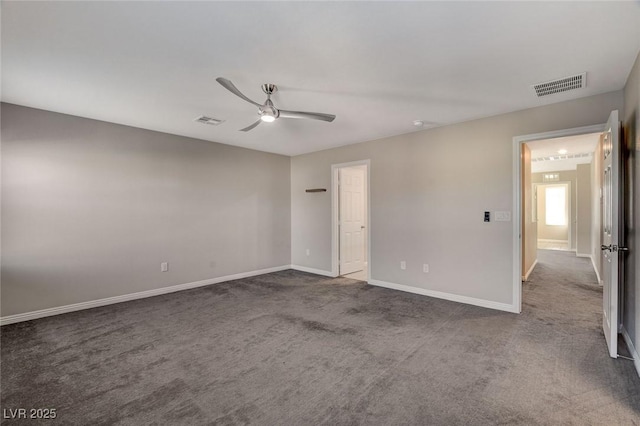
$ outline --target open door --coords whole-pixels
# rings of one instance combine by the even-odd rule
[[[620,237],[623,224],[620,219],[623,212],[621,205],[622,200],[621,157],[620,128],[618,114],[617,110],[611,113],[603,135],[603,184],[602,239],[601,251],[602,255],[603,285],[603,329],[611,358],[617,358],[618,322],[619,268],[623,252],[626,248],[620,246]]]

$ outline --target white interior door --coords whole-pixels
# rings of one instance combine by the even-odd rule
[[[365,171],[361,168],[340,168],[339,173],[339,237],[340,241],[339,248],[339,274],[343,275],[363,270],[364,266],[364,233],[365,229],[364,212]]]
[[[613,111],[608,120],[603,140],[603,178],[602,245],[603,291],[603,329],[609,351],[611,357],[617,358],[618,320],[619,259],[621,253],[619,236],[621,227],[620,218],[622,211],[620,207],[621,198],[621,179],[620,152],[621,148],[619,134],[619,124],[618,111]]]

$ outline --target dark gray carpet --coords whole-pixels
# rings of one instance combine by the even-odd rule
[[[300,425],[377,424],[381,425],[600,424],[640,424],[640,381],[630,361],[609,359],[600,326],[601,293],[588,262],[568,253],[540,251],[540,262],[524,289],[524,313],[516,315],[369,286],[355,280],[325,278],[295,271],[285,271],[152,298],[1,327],[2,408],[56,407],[57,419],[43,424]]]

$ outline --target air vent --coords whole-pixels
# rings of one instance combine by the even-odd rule
[[[532,86],[538,97],[541,97],[576,89],[584,88],[586,85],[586,73],[583,73],[551,81],[536,84]]]
[[[551,161],[564,160],[584,158],[588,158],[594,155],[591,153],[577,153],[579,154],[557,155],[553,156],[543,157],[532,158],[531,161],[534,162]]]
[[[193,121],[199,122],[205,124],[217,126],[225,121],[205,116],[201,116],[197,118]]]

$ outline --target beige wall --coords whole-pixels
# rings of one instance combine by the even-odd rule
[[[559,173],[559,183],[569,183],[569,197],[570,203],[569,222],[567,226],[547,226],[544,220],[545,216],[545,202],[544,191],[538,191],[538,239],[559,240],[568,240],[570,236],[569,249],[575,249],[576,245],[576,214],[577,210],[576,203],[576,170],[568,171],[556,171],[541,173],[532,173],[532,182],[538,185],[539,189],[542,189],[544,173]],[[547,182],[553,184],[557,182]]]
[[[592,221],[591,204],[591,164],[578,164],[576,172],[576,204],[577,208],[576,213],[576,254],[583,256],[590,256],[592,251],[591,236]]]
[[[170,286],[255,270],[290,264],[290,158],[198,140],[2,103],[2,268],[1,309],[4,316]],[[159,264],[169,261],[169,272],[161,273]]]
[[[331,194],[327,193],[322,197],[305,197],[304,189],[311,187],[331,187],[331,164],[367,159],[371,159],[370,180],[371,251],[369,255],[373,280],[512,305],[513,297],[513,228],[513,222],[483,222],[483,211],[513,210],[513,136],[523,135],[605,123],[611,110],[621,109],[623,93],[619,91],[433,129],[293,157],[291,165],[292,207],[292,264],[331,272]],[[430,263],[430,273],[422,272],[422,263]],[[407,270],[401,270],[399,266],[401,260],[407,261]],[[305,256],[306,247],[312,250],[312,256]]]
[[[628,203],[625,207],[626,224],[625,235],[625,243],[630,249],[626,264],[623,314],[623,324],[631,339],[637,351],[640,351],[640,286],[638,282],[640,278],[640,187],[638,183],[640,167],[640,55],[639,53],[624,89],[623,133],[626,149],[625,161],[629,171],[625,181]],[[636,359],[636,366],[640,375],[640,359]]]
[[[522,176],[521,180],[522,184],[521,192],[522,196],[522,266],[522,275],[524,279],[537,259],[537,224],[534,219],[532,212],[533,205],[532,196],[531,151],[527,144],[522,144],[522,164],[521,168]]]

